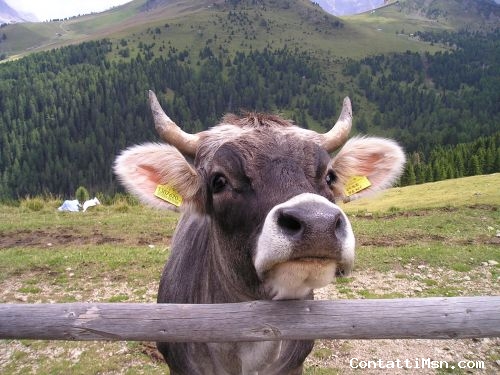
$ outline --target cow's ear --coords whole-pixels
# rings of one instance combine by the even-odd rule
[[[178,150],[170,145],[150,143],[131,147],[122,152],[115,160],[114,171],[127,190],[139,198],[142,202],[158,208],[175,209],[181,202],[188,203],[194,199],[199,189],[199,177],[195,170]]]
[[[340,196],[347,200],[352,200],[389,187],[399,178],[403,170],[406,158],[403,150],[396,142],[387,139],[370,137],[355,137],[347,142],[333,159],[331,165],[337,177],[334,189],[336,196]]]

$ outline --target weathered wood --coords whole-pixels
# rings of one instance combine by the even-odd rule
[[[249,341],[292,339],[386,339],[416,338],[439,339],[483,337],[500,337],[500,296],[488,297],[420,298],[376,300],[296,301],[260,301],[232,304],[180,305],[168,304],[96,303],[40,304],[0,304],[0,339],[93,340],[137,340],[183,342],[204,342]]]

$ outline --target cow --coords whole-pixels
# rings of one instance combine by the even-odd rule
[[[353,267],[355,239],[348,217],[335,202],[347,198],[346,186],[353,177],[368,181],[358,191],[350,189],[350,200],[390,187],[401,174],[406,159],[402,148],[393,140],[371,137],[357,137],[347,140],[352,124],[352,110],[349,98],[344,99],[341,115],[332,129],[323,134],[301,128],[277,115],[249,113],[242,116],[226,115],[218,125],[196,134],[186,133],[165,114],[154,93],[150,90],[149,98],[156,129],[164,143],[149,143],[132,146],[121,153],[115,161],[114,170],[124,187],[144,202],[158,208],[171,208],[180,204],[181,215],[171,243],[171,254],[163,270],[158,291],[157,303],[201,304],[206,303],[232,303],[255,300],[312,299],[314,289],[327,285],[339,274],[348,274]],[[229,343],[156,343],[173,374],[199,375],[244,374],[301,374],[304,360],[313,348],[313,340],[284,340],[280,341]],[[158,188],[168,190],[158,195]]]

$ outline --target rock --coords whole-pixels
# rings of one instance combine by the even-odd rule
[[[493,260],[488,260],[488,265],[498,265],[499,263],[497,261]]]
[[[28,297],[25,295],[17,294],[13,297],[15,297],[15,299],[23,302],[27,302],[28,301]]]

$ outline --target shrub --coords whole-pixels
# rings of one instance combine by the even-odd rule
[[[38,197],[32,198],[26,197],[21,203],[21,207],[29,209],[29,210],[37,212],[42,210],[44,208],[45,204],[45,203],[42,199]]]
[[[83,203],[88,200],[89,200],[90,196],[88,191],[85,187],[81,186],[79,186],[76,191],[75,194],[76,198],[79,202]]]
[[[131,206],[138,206],[139,204],[139,200],[130,194],[116,193],[114,197],[113,198],[113,205],[121,205],[123,204]]]
[[[129,211],[129,205],[124,201],[113,204],[113,207],[116,212],[125,213]]]

